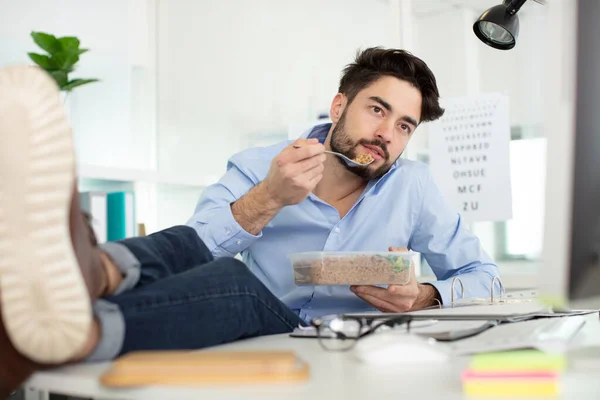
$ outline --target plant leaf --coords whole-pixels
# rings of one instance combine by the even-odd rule
[[[54,35],[52,35],[40,32],[32,32],[31,35],[34,41],[38,46],[52,55],[53,54],[62,51],[62,45]]]
[[[79,60],[79,56],[76,51],[63,51],[53,55],[52,59],[58,68],[64,70],[71,70],[74,64],[76,64]]]
[[[65,91],[70,91],[75,88],[83,85],[99,81],[98,79],[74,79],[64,86],[61,89]]]
[[[58,40],[62,46],[63,50],[74,49],[78,49],[80,45],[80,42],[78,38],[74,37],[61,37],[63,38],[58,38]]]
[[[61,89],[61,91],[66,84],[67,86],[68,80],[68,76],[66,72],[61,70],[54,70],[52,71],[48,71],[52,76],[55,80],[58,85]]]
[[[52,60],[47,55],[43,55],[35,53],[28,53],[30,59],[42,68],[47,70],[50,69],[54,69],[57,67],[56,66]]]

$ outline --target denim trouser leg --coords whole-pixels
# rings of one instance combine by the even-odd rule
[[[232,258],[221,258],[216,261],[191,227],[175,227],[146,237],[129,239],[119,242],[141,265],[139,281],[120,294],[106,299],[96,310],[102,325],[103,339],[90,360],[105,360],[135,350],[197,349],[249,337],[289,332],[304,322],[269,291],[259,279],[255,277],[242,262]]]
[[[192,228],[185,226],[176,226],[145,237],[130,238],[118,242],[129,250],[142,266],[139,280],[134,288],[139,288],[163,278],[183,272],[195,267],[211,262],[214,258],[210,251]]]

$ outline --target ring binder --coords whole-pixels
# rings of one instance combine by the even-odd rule
[[[451,304],[453,308],[455,304],[454,295],[455,291],[454,289],[456,281],[457,280],[459,281],[461,288],[461,299],[464,299],[464,286],[461,279],[458,277],[454,277],[452,281],[451,296]]]
[[[504,294],[504,287],[501,280],[499,276],[494,276],[492,280],[491,289],[491,294],[490,299],[491,303],[494,303],[494,284],[496,280],[498,281],[500,289],[500,296],[501,298]]]
[[[532,301],[537,297],[537,293],[533,291],[528,293],[506,294],[505,288],[500,277],[494,276],[492,279],[489,298],[465,298],[464,284],[459,277],[454,277],[452,280],[451,293],[451,306],[452,308],[460,306],[479,305],[489,305],[505,303],[520,303],[528,301]],[[456,280],[460,284],[461,292],[460,299],[455,299],[455,290]],[[499,295],[495,295],[495,285],[497,281],[499,288]]]

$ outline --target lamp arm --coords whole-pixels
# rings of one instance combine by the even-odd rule
[[[527,0],[504,0],[503,2],[507,7],[507,12],[511,15],[515,15],[526,1]]]

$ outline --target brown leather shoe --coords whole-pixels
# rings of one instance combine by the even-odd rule
[[[0,398],[5,398],[33,372],[45,365],[57,365],[69,361],[81,350],[88,340],[92,326],[91,301],[103,292],[106,280],[98,249],[92,242],[84,217],[80,211],[76,183],[74,146],[71,131],[57,86],[47,73],[36,67],[23,66],[0,69],[0,315]]]

